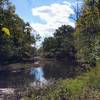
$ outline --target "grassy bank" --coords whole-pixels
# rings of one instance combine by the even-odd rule
[[[97,64],[97,68],[96,66],[95,68],[90,70],[90,72],[83,73],[83,74],[75,78],[66,79],[62,79],[58,81],[55,85],[48,87],[43,88],[45,89],[33,90],[32,90],[30,94],[29,94],[22,98],[25,100],[99,100],[100,98],[100,83],[99,85],[100,81],[100,64]]]

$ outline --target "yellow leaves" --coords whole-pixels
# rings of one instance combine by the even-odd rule
[[[89,15],[90,15],[90,11],[86,10],[83,11],[83,16],[85,17]]]
[[[76,25],[76,27],[80,27],[81,26],[80,23],[77,22]]]
[[[5,35],[9,37],[10,36],[10,32],[8,28],[4,27],[3,27],[1,31],[4,32]]]

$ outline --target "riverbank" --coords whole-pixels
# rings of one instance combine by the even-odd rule
[[[43,86],[42,89],[40,86],[40,88],[32,86],[34,82],[34,78],[29,75],[29,71],[31,66],[34,66],[34,63],[20,63],[10,64],[5,67],[8,67],[9,65],[9,69],[13,67],[12,72],[10,73],[2,74],[4,75],[0,76],[0,87],[4,94],[0,95],[1,98],[5,98],[9,97],[9,99],[4,99],[7,100],[45,100],[64,100],[61,98],[64,98],[68,100],[96,100],[99,98],[100,94],[100,85],[97,83],[100,83],[100,65],[98,62],[97,67],[93,68],[90,69],[90,71],[82,72],[79,73],[79,70],[77,66],[74,66],[77,70],[74,70],[76,72],[72,73],[73,71],[73,66],[68,66],[67,64],[63,62],[51,61],[47,61],[43,60],[44,65],[43,68],[44,72],[44,76],[47,80],[48,81],[48,85]],[[5,94],[10,88],[10,90],[14,89],[15,90],[13,94]],[[69,77],[69,75],[77,75],[73,77]],[[84,98],[85,99],[80,99],[80,98]],[[53,79],[54,77],[54,81]],[[88,93],[89,91],[89,95]],[[77,74],[74,74],[75,73]],[[96,99],[93,99],[94,98]]]
[[[97,67],[93,69],[90,70],[90,72],[83,73],[82,75],[78,76],[75,78],[66,79],[62,79],[58,80],[59,81],[55,84],[49,87],[43,88],[45,89],[36,90],[32,90],[32,92],[30,96],[24,96],[22,100],[34,100],[32,99],[37,100],[99,100],[100,98],[100,83],[99,85],[100,81],[100,64],[97,64]]]

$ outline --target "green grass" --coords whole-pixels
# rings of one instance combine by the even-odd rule
[[[33,90],[33,92],[31,96],[30,97],[26,96],[25,96],[24,100],[62,100],[62,98],[65,98],[65,100],[99,100],[100,98],[100,64],[97,64],[97,67],[96,67],[90,70],[92,71],[81,74],[83,75],[77,76],[77,77],[73,79],[73,78],[60,80],[54,85],[49,87],[43,88],[45,89],[37,90]]]

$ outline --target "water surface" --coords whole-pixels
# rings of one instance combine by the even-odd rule
[[[16,72],[12,71],[0,71],[0,87],[20,87],[29,86],[27,85],[31,83],[29,82],[32,82],[36,80],[36,77],[39,78],[41,79],[39,80],[47,79],[45,80],[53,79],[57,79],[55,80],[68,77],[72,77],[74,74],[74,67],[70,66],[65,62],[52,60],[53,61],[49,60],[42,60],[40,64],[42,66],[40,67],[39,65],[39,68],[36,68],[41,72],[41,76],[39,73],[38,76],[35,76],[34,78],[34,76],[30,74],[32,66],[34,67],[32,68],[35,68],[33,63],[29,65],[29,69],[27,72],[25,69],[18,72],[14,71]],[[21,68],[23,65],[24,64],[20,64]],[[24,65],[25,67],[25,64]]]

